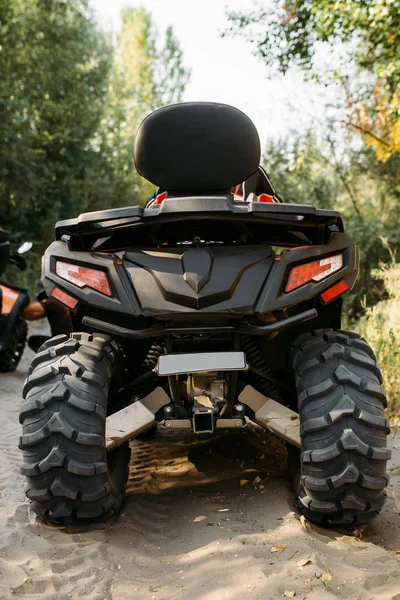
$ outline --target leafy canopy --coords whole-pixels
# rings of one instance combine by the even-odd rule
[[[110,65],[111,49],[106,38],[97,28],[89,13],[86,0],[70,0],[64,3],[57,0],[16,0],[0,4],[1,47],[0,52],[0,196],[0,224],[31,236],[35,239],[48,236],[55,220],[85,207],[85,191],[88,172],[94,167],[95,157],[90,148],[89,141],[96,129],[102,112]]]
[[[393,154],[400,153],[400,96],[399,92],[400,72],[400,0],[270,0],[266,8],[258,3],[250,13],[230,12],[229,17],[231,34],[242,34],[255,45],[256,52],[268,67],[276,69],[285,74],[291,66],[297,66],[312,76],[327,83],[338,79],[347,91],[349,115],[348,126],[358,131],[370,145],[374,147],[380,160],[388,160]],[[328,64],[320,68],[322,48],[329,52]]]
[[[132,153],[134,138],[139,123],[149,112],[166,103],[179,101],[190,72],[182,66],[182,52],[171,28],[160,34],[154,27],[150,14],[143,9],[124,9],[122,16],[122,30],[116,43],[100,29],[89,9],[88,0],[0,0],[0,226],[10,230],[16,238],[27,238],[35,242],[37,278],[39,274],[39,257],[53,237],[54,223],[58,220],[73,217],[84,211],[145,202],[152,191],[152,186],[140,178],[134,169]]]
[[[96,186],[92,206],[116,206],[137,203],[143,204],[154,190],[153,186],[141,178],[134,169],[132,149],[137,128],[144,117],[154,110],[167,104],[180,101],[186,84],[191,72],[183,66],[183,53],[171,27],[167,28],[163,38],[153,24],[151,16],[144,8],[125,8],[122,12],[122,27],[117,43],[112,66],[105,104],[105,109],[95,139],[96,146],[102,159],[102,168],[100,174],[101,184]]]

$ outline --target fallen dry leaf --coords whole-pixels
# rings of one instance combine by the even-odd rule
[[[363,537],[363,533],[362,530],[358,529],[355,529],[352,533],[353,536],[359,539],[361,539]]]
[[[400,551],[395,551],[396,556],[397,555],[400,555]]]
[[[284,590],[283,595],[284,597],[291,598],[295,597],[296,593],[295,591]]]
[[[262,481],[260,477],[258,476],[256,476],[256,477],[253,481],[252,485],[255,486],[258,484]]]
[[[277,552],[281,552],[285,549],[285,545],[277,544],[279,545],[273,545],[275,546],[271,547],[270,552],[273,553]]]
[[[200,522],[206,519],[207,517],[203,515],[197,517],[192,521],[195,523]]]
[[[240,486],[243,486],[249,483],[249,480],[242,479],[241,481],[240,479]]]
[[[227,508],[221,508],[223,509],[219,509],[218,512],[227,512],[231,509]]]
[[[305,515],[301,515],[299,520],[301,526],[304,531],[310,531],[311,529],[310,525],[309,524],[306,520],[304,516]]]
[[[302,567],[306,565],[311,563],[311,559],[307,558],[301,558],[297,563],[298,566]]]
[[[321,578],[324,583],[327,582],[328,582],[332,580],[332,575],[330,573],[326,573],[322,575],[322,578]]]

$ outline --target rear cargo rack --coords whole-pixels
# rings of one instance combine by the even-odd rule
[[[127,241],[132,246],[148,245],[149,238],[153,238],[155,245],[182,242],[183,233],[203,239],[209,239],[230,243],[234,241],[247,243],[246,237],[253,243],[266,243],[292,246],[325,243],[330,231],[343,231],[343,225],[340,213],[336,211],[316,209],[312,206],[280,203],[255,203],[236,202],[228,195],[171,198],[167,199],[160,205],[154,208],[146,208],[135,206],[82,214],[78,218],[58,222],[55,229],[56,239],[66,239],[76,250],[93,250],[93,244],[98,240],[104,239],[104,248],[97,244],[95,249],[109,249],[126,247]]]

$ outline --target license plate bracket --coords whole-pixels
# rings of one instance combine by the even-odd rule
[[[215,352],[182,354],[171,354],[163,355],[158,358],[157,372],[159,376],[164,376],[186,374],[206,372],[231,371],[246,370],[247,366],[245,353],[240,351],[234,351],[230,352]]]

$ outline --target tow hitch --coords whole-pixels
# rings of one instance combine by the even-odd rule
[[[198,410],[193,413],[193,430],[195,434],[204,433],[214,433],[214,415],[212,410]]]
[[[141,433],[156,425],[155,416],[158,410],[170,403],[170,398],[162,388],[158,387],[146,397],[107,417],[106,424],[106,444],[107,450],[112,450],[126,441],[134,438]],[[252,386],[248,385],[239,396],[239,402],[248,406],[255,414],[253,421],[296,447],[301,447],[299,417],[297,413],[256,391]],[[245,426],[243,419],[239,417],[232,419],[215,418],[211,410],[199,410],[194,412],[192,422],[188,419],[167,419],[160,424],[163,428],[174,429],[193,429],[194,433],[213,433],[214,429],[231,428],[241,428]]]

